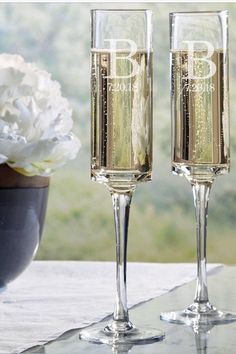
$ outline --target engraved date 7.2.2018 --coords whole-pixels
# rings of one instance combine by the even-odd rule
[[[122,82],[109,82],[108,85],[108,91],[111,92],[129,92],[136,91],[136,93],[138,89],[138,85],[137,84],[128,82],[129,83],[124,83],[124,79]]]

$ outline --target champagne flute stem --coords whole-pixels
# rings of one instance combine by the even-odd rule
[[[207,230],[208,206],[209,196],[211,188],[212,181],[203,181],[205,182],[191,181],[194,200],[196,221],[197,241],[197,282],[195,298],[194,302],[201,304],[205,304],[209,301],[208,297],[207,278],[206,261],[207,263],[206,256]]]
[[[111,325],[113,331],[123,332],[128,330],[133,327],[129,320],[128,310],[127,305],[127,290],[126,286],[127,266],[127,250],[128,232],[129,216],[130,208],[132,197],[132,191],[129,191],[120,193],[116,191],[111,191],[113,205],[114,211],[115,233],[116,237],[116,299],[115,310],[113,316],[113,321]]]
[[[210,331],[201,333],[195,333],[195,340],[197,352],[197,354],[199,353],[203,354],[207,354],[208,350],[208,339]]]

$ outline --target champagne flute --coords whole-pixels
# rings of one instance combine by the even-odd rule
[[[128,313],[126,287],[126,267],[129,214],[132,195],[139,181],[151,181],[152,157],[152,77],[151,10],[92,10],[92,39],[91,62],[91,81],[92,131],[91,152],[92,156],[91,165],[92,180],[104,184],[111,193],[114,211],[114,216],[116,240],[116,303],[112,322],[105,327],[101,324],[81,332],[80,338],[97,343],[116,344],[140,344],[163,339],[163,333],[155,329],[147,328],[137,328],[130,322]]]
[[[217,176],[227,174],[230,166],[229,136],[228,81],[228,11],[219,11],[215,12],[204,12],[174,13],[170,14],[171,69],[172,130],[172,173],[185,176],[192,186],[195,209],[197,232],[197,284],[194,302],[186,309],[182,311],[175,311],[161,314],[161,319],[176,323],[191,325],[198,323],[207,324],[217,324],[235,321],[236,315],[216,309],[209,301],[208,294],[206,264],[206,247],[208,203],[212,183]]]

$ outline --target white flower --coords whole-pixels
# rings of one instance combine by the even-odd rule
[[[0,57],[0,163],[6,163],[11,167],[21,173],[27,175],[40,175],[47,176],[53,173],[55,169],[65,164],[67,160],[75,158],[80,147],[80,141],[71,131],[73,123],[72,118],[72,112],[69,106],[67,99],[61,96],[61,90],[58,82],[52,80],[50,74],[45,71],[41,70],[35,65],[30,63],[26,63],[21,56],[17,55],[2,54]]]

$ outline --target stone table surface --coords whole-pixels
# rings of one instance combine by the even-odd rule
[[[123,354],[127,353],[134,354],[191,354],[195,353],[200,354],[236,354],[236,323],[215,326],[201,331],[197,335],[190,327],[166,323],[160,320],[159,316],[161,312],[176,309],[183,309],[192,302],[195,289],[195,281],[192,281],[164,294],[146,302],[134,306],[130,311],[130,319],[138,326],[140,324],[164,330],[166,336],[163,341],[152,344],[134,346],[131,348],[112,348],[106,345],[100,345],[88,343],[80,340],[78,330],[71,331],[65,334],[55,341],[42,346],[37,347],[24,351],[24,354],[100,354],[116,353]],[[224,266],[211,274],[208,281],[210,298],[212,303],[220,309],[224,309],[236,312],[236,267]],[[109,317],[103,320],[105,324]]]
[[[1,291],[0,312],[0,354],[17,354],[34,347],[45,344],[57,339],[69,331],[82,328],[98,322],[111,315],[114,308],[115,294],[115,262],[58,261],[34,261],[21,276],[7,286],[6,291]],[[196,278],[196,264],[184,264],[138,263],[128,262],[128,306],[132,307],[158,297]],[[211,274],[220,271],[223,266],[211,264],[207,268]],[[52,348],[45,347],[46,352]]]

